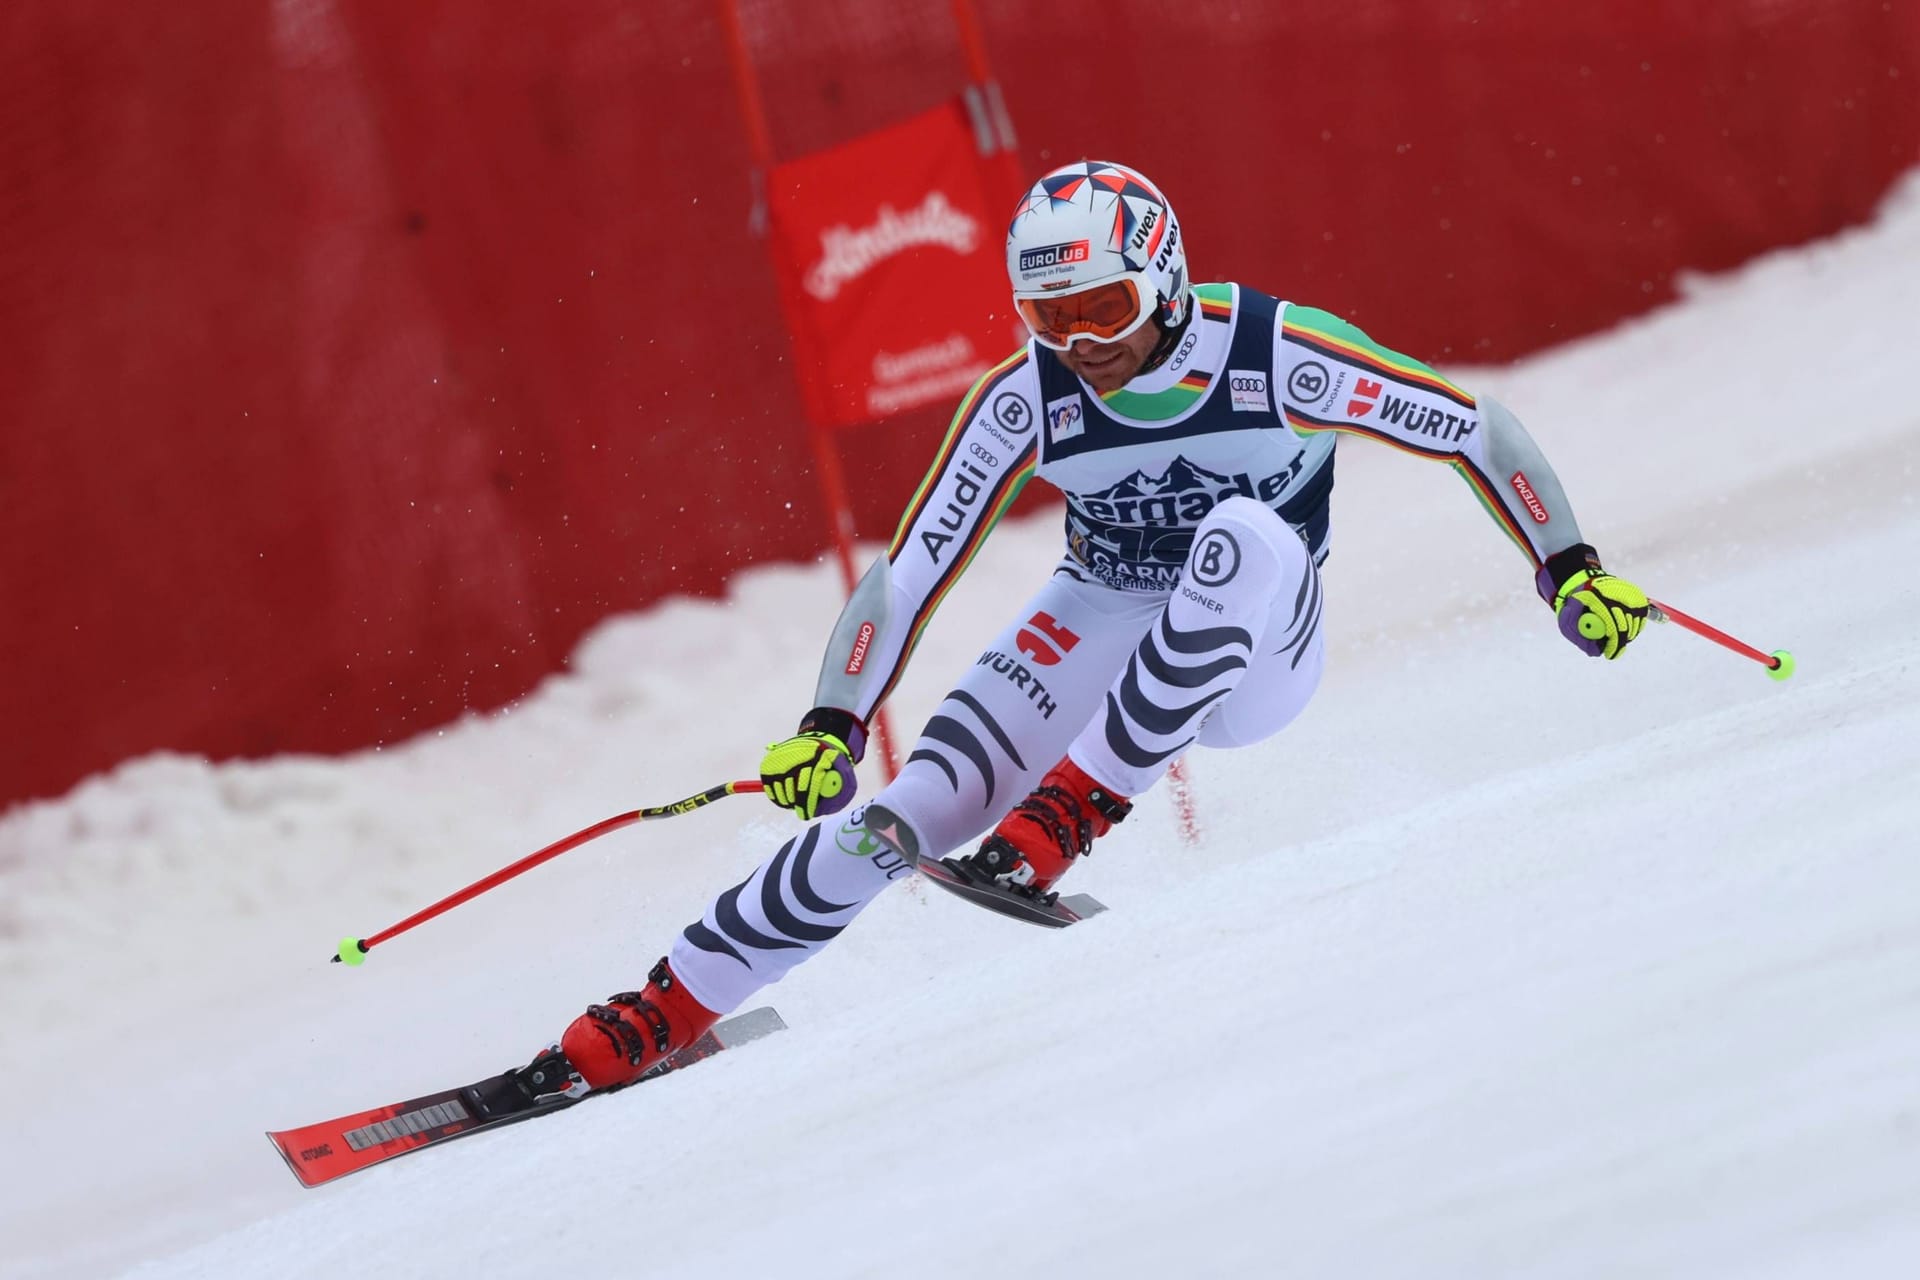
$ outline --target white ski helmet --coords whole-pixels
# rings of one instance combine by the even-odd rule
[[[1091,160],[1063,166],[1041,177],[1019,202],[1007,233],[1007,267],[1017,309],[1036,339],[1052,349],[1065,351],[1075,336],[1109,343],[1126,337],[1153,317],[1164,331],[1176,329],[1189,317],[1190,293],[1182,235],[1171,204],[1147,178],[1126,166]]]

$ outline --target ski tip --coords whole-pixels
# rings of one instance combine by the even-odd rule
[[[366,946],[363,940],[353,937],[346,937],[341,940],[330,960],[337,963],[343,962],[350,966],[359,966],[364,962],[367,952]]]
[[[308,1189],[312,1189],[320,1184],[320,1180],[313,1179],[303,1170],[286,1144],[285,1140],[288,1135],[267,1130],[265,1135],[301,1186]]]

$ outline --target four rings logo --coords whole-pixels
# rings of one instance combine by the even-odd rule
[[[1229,370],[1228,375],[1232,410],[1237,411],[1263,412],[1268,410],[1268,379],[1265,371],[1249,370]]]
[[[1185,339],[1169,362],[1167,368],[1170,373],[1179,372],[1185,365],[1197,347],[1198,333],[1190,331]]]

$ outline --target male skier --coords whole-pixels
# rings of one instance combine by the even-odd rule
[[[1337,434],[1365,437],[1452,466],[1528,559],[1562,633],[1588,654],[1614,659],[1641,630],[1649,604],[1641,590],[1601,569],[1548,462],[1507,408],[1469,393],[1334,316],[1235,284],[1192,285],[1175,211],[1149,179],[1121,165],[1088,160],[1049,172],[1018,202],[1006,243],[1014,301],[1032,339],[973,385],[886,553],[862,578],[830,637],[812,711],[762,761],[767,796],[812,823],[684,930],[642,988],[577,1017],[559,1043],[579,1089],[625,1084],[834,939],[869,901],[918,862],[944,884],[1016,906],[1050,907],[1056,881],[1192,744],[1240,748],[1270,738],[1303,710],[1322,673],[1321,584]],[[929,618],[1028,478],[1039,473],[1066,495],[1065,554],[935,711],[896,780],[848,814],[870,718],[892,690]],[[992,828],[972,853],[936,862]]]

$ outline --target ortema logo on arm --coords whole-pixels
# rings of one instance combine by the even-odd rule
[[[864,620],[860,627],[848,661],[845,668],[845,673],[851,675],[858,674],[861,670],[875,632],[874,624]]]
[[[833,299],[845,283],[859,277],[886,258],[910,248],[925,245],[941,245],[963,255],[974,251],[981,229],[975,219],[953,206],[942,192],[934,191],[916,208],[901,214],[888,205],[880,206],[875,224],[857,230],[838,225],[821,232],[823,258],[807,272],[804,285],[808,293],[823,300]]]
[[[1521,471],[1517,471],[1510,477],[1510,482],[1524,503],[1532,519],[1537,523],[1548,523],[1550,515]]]

